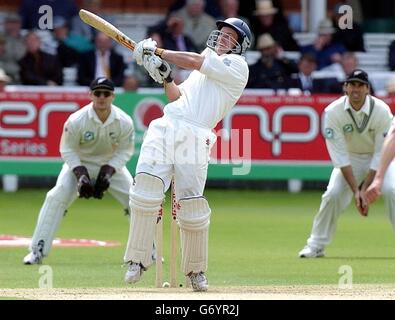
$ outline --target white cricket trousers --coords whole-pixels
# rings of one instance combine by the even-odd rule
[[[65,164],[64,164],[58,178],[55,186],[47,194],[43,205],[40,211],[38,219],[29,250],[35,250],[40,240],[44,240],[43,252],[45,256],[49,253],[52,243],[61,221],[67,210],[76,199],[78,197],[77,180],[71,169]],[[110,186],[108,191],[115,199],[119,201],[126,211],[129,207],[129,189],[133,182],[133,178],[127,168],[123,167],[121,171],[117,172],[112,176]],[[83,163],[82,165],[86,166],[91,179],[96,179],[100,169],[100,165],[95,165]],[[92,204],[99,204],[92,202]]]
[[[323,248],[329,244],[332,240],[336,231],[337,221],[340,215],[354,199],[353,194],[342,173],[339,168],[335,168],[332,172],[326,191],[323,195],[319,210],[314,219],[311,235],[307,241],[308,246],[319,248]],[[395,165],[392,161],[387,171],[383,182],[382,193],[392,226],[395,233]],[[351,165],[353,169],[353,173],[359,186],[367,176],[372,158],[370,155],[358,155],[352,154],[350,157]]]
[[[143,142],[136,170],[136,185],[131,186],[131,221],[128,242],[124,258],[125,262],[133,261],[147,267],[152,264],[150,252],[150,246],[155,236],[155,227],[160,206],[166,191],[169,187],[174,177],[176,200],[180,206],[177,214],[181,235],[182,261],[182,269],[184,273],[206,271],[207,263],[209,218],[211,211],[206,200],[202,197],[205,185],[210,152],[212,147],[216,140],[216,135],[208,128],[202,127],[193,122],[165,115],[161,118],[152,121]],[[154,179],[160,180],[164,183],[157,183]],[[151,175],[157,178],[147,179]]]
[[[162,117],[151,122],[140,151],[140,155],[136,169],[136,174],[143,172],[148,173],[154,176],[161,178],[164,183],[165,191],[169,188],[172,178],[174,178],[175,184],[175,192],[177,200],[190,197],[203,195],[207,174],[210,152],[212,147],[216,141],[216,135],[208,128],[200,127],[190,122],[165,115]]]

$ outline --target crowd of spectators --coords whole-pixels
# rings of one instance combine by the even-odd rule
[[[205,48],[207,39],[211,31],[216,28],[216,20],[235,16],[246,21],[251,27],[253,34],[251,50],[259,51],[260,57],[256,62],[250,64],[250,77],[247,87],[252,88],[286,89],[297,88],[303,92],[318,93],[341,93],[343,89],[340,79],[344,79],[359,64],[354,53],[365,51],[362,28],[355,22],[352,30],[340,28],[338,22],[341,17],[339,10],[340,3],[335,7],[332,15],[320,22],[314,42],[308,45],[301,45],[296,41],[287,19],[283,12],[280,0],[255,0],[254,9],[248,17],[240,15],[240,0],[176,0],[163,20],[147,29],[147,37],[153,38],[158,42],[158,46],[173,50],[200,52]],[[52,0],[51,5],[54,17],[52,28],[47,32],[51,35],[43,38],[38,27],[40,20],[39,7],[46,4],[46,0],[22,0],[19,12],[6,15],[0,40],[0,68],[3,79],[7,77],[7,83],[27,85],[47,85],[54,86],[63,84],[63,68],[74,67],[77,71],[76,84],[85,86],[98,76],[110,77],[118,87],[122,86],[128,91],[134,91],[140,86],[153,87],[157,85],[137,66],[118,53],[113,40],[81,21],[78,15],[78,7],[74,0]],[[113,23],[112,18],[101,11],[101,0],[82,0],[81,7],[98,14]],[[313,77],[315,71],[326,71],[337,72],[339,77],[322,79]],[[389,48],[389,68],[395,71],[395,40]],[[175,82],[181,82],[188,74],[187,70],[174,69]],[[300,52],[300,57],[297,62],[283,57],[286,51]]]

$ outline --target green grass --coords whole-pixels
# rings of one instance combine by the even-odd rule
[[[361,218],[352,205],[340,218],[335,239],[327,249],[325,258],[307,260],[298,258],[297,253],[303,247],[311,229],[312,221],[320,202],[321,192],[303,192],[299,194],[291,194],[284,192],[217,190],[207,190],[206,195],[212,209],[209,248],[209,269],[207,273],[211,286],[272,285],[337,284],[340,277],[338,271],[340,266],[347,265],[353,267],[353,283],[395,283],[395,240],[382,200],[373,205],[368,218]],[[49,256],[44,260],[44,264],[52,266],[54,287],[127,287],[123,282],[124,269],[122,263],[129,225],[118,202],[108,196],[101,200],[78,200],[73,204],[61,225],[57,238],[79,238],[120,241],[121,246],[106,248],[53,248]],[[32,236],[38,213],[47,190],[36,190],[21,190],[16,193],[0,193],[0,234]],[[27,252],[26,248],[0,248],[0,288],[38,288],[40,266],[23,266],[22,259]],[[165,281],[169,265],[169,220],[165,219],[165,265]],[[151,268],[136,287],[154,287],[155,269]],[[179,283],[183,282],[183,276],[178,274]]]

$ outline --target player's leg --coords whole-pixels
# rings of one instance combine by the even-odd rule
[[[172,142],[167,131],[169,129],[164,119],[158,119],[151,122],[149,129],[142,145],[136,171],[135,181],[130,190],[130,201],[131,217],[129,235],[124,260],[128,267],[125,277],[125,281],[129,283],[134,283],[140,280],[142,273],[153,263],[151,252],[154,239],[157,220],[166,191],[170,184],[171,179],[173,175],[173,166],[170,159],[167,159],[168,147],[167,142]]]
[[[130,201],[131,217],[128,241],[126,250],[124,260],[128,265],[128,270],[125,276],[125,281],[129,283],[134,283],[140,280],[142,274],[153,262],[152,251],[158,214],[165,196],[166,184],[160,177],[144,172],[138,172],[135,177],[135,181],[130,190]]]
[[[192,286],[195,291],[206,291],[208,288],[208,282],[205,273],[208,268],[208,249],[209,229],[211,210],[206,199],[202,196],[198,197],[181,198],[179,202],[179,210],[177,211],[177,215],[180,228],[181,246],[182,253],[181,268],[184,274],[189,276],[191,281]]]
[[[71,170],[65,165],[64,165],[60,173],[55,186],[47,194],[43,205],[40,211],[38,219],[29,249],[30,253],[24,258],[24,264],[32,264],[41,263],[42,258],[48,255],[52,245],[52,242],[58,229],[62,219],[67,209],[77,197],[77,181]]]
[[[125,166],[120,172],[116,172],[112,177],[109,189],[109,193],[121,204],[124,209],[125,214],[128,218],[130,224],[130,218],[129,197],[130,189],[134,181],[132,176]],[[155,246],[153,243],[152,252],[152,259],[156,261],[156,253]]]
[[[338,217],[350,203],[352,198],[352,193],[340,170],[340,169],[335,168],[332,172],[326,191],[323,195],[319,210],[314,219],[311,234],[304,249],[299,252],[299,257],[310,258],[320,257],[324,256],[324,247],[329,244],[332,239],[336,229]]]
[[[188,150],[193,159],[195,157],[194,163],[182,163],[178,162],[175,166],[175,185],[176,195],[179,206],[177,216],[180,229],[181,248],[182,252],[181,269],[185,275],[189,276],[194,291],[206,291],[208,288],[208,281],[205,273],[208,267],[208,249],[209,229],[211,210],[207,201],[203,196],[204,189],[206,181],[209,155],[211,147],[206,145],[207,138],[203,135],[197,135],[198,139],[204,142],[204,146],[198,143],[192,144],[198,147],[193,151],[190,147]]]

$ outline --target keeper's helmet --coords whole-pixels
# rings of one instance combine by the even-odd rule
[[[218,30],[212,31],[209,37],[207,42],[207,46],[213,49],[218,45],[217,41],[219,37],[222,34],[220,30],[224,27],[229,27],[236,31],[238,36],[238,40],[234,39],[232,43],[230,38],[230,43],[235,47],[229,48],[229,52],[244,55],[246,51],[250,46],[252,37],[250,29],[247,24],[247,23],[240,19],[236,18],[229,18],[223,21],[217,21],[216,23]]]

